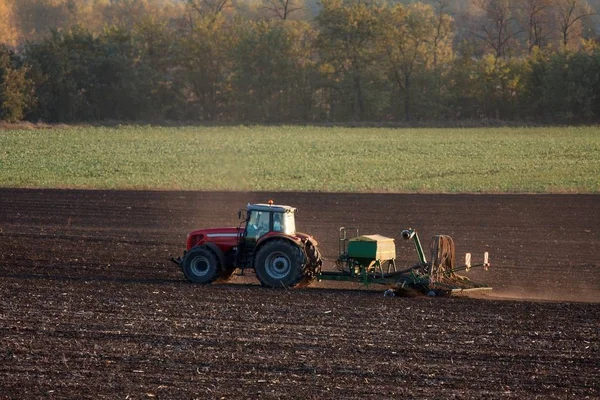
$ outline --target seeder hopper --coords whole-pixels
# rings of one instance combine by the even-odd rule
[[[401,237],[405,240],[413,240],[419,262],[410,268],[399,270],[396,264],[396,251],[394,239],[378,235],[359,235],[358,229],[342,227],[339,231],[339,254],[333,270],[324,269],[322,257],[316,239],[310,235],[295,231],[295,207],[275,205],[270,201],[266,204],[249,204],[237,214],[242,220],[238,227],[202,229],[191,232],[188,236],[184,256],[170,259],[181,267],[186,278],[191,282],[205,284],[217,281],[227,281],[236,270],[252,269],[263,286],[275,288],[310,284],[314,280],[328,280],[358,282],[364,284],[382,284],[391,287],[384,293],[388,296],[421,293],[429,295],[448,295],[477,290],[491,290],[488,286],[476,283],[456,273],[478,267],[489,268],[488,252],[486,252],[482,263],[471,264],[471,253],[466,253],[464,266],[455,265],[455,250],[453,240],[447,235],[434,235],[430,248],[431,252],[430,262],[427,260],[416,230],[408,229],[401,231]]]

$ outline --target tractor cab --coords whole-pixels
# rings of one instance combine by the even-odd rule
[[[283,205],[273,205],[271,200],[268,204],[248,204],[244,210],[240,210],[240,217],[246,215],[242,223],[245,227],[240,227],[240,235],[239,239],[236,264],[241,268],[251,267],[254,259],[255,252],[260,245],[270,239],[283,236],[292,237],[296,237],[295,218],[295,214],[296,208]]]
[[[295,221],[295,214],[296,208],[288,206],[284,206],[268,204],[249,204],[246,208],[246,225],[244,233],[245,240],[255,242],[265,235],[272,233],[277,233],[292,236],[296,234]]]

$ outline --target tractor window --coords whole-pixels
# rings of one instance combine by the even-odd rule
[[[292,213],[287,213],[273,212],[273,231],[277,232],[281,232],[285,234],[291,235],[295,234],[295,228],[294,217]]]
[[[251,211],[250,214],[247,225],[247,232],[246,237],[250,239],[256,239],[269,232],[269,212],[257,211]]]
[[[273,231],[278,232],[283,232],[284,230],[284,225],[282,219],[282,213],[274,213],[273,216]]]

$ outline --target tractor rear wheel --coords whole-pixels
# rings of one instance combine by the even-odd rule
[[[213,282],[219,278],[219,274],[221,270],[217,256],[213,252],[206,248],[202,247],[195,247],[188,251],[182,261],[183,271],[186,278],[193,283],[208,284]]]
[[[296,245],[291,242],[284,240],[274,240],[261,247],[257,252],[254,265],[257,277],[263,286],[274,288],[283,287],[293,287],[297,285],[305,279],[305,271],[306,261],[302,250]]]

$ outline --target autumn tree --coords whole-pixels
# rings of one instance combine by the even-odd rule
[[[218,119],[227,106],[226,102],[229,97],[231,89],[228,81],[231,69],[231,63],[230,50],[232,46],[233,38],[227,22],[223,16],[204,18],[198,16],[194,21],[189,32],[180,37],[177,48],[178,59],[177,64],[181,66],[180,74],[190,105],[190,118],[211,121]]]
[[[21,42],[28,40],[38,40],[48,35],[51,30],[67,27],[76,22],[73,11],[77,8],[77,2],[73,0],[13,0],[13,16],[15,24],[20,36]]]
[[[435,10],[433,14],[428,10],[424,13],[424,17],[429,19],[429,21],[433,26],[433,32],[431,38],[425,38],[432,50],[433,58],[432,69],[437,69],[439,65],[440,61],[451,58],[453,53],[452,42],[454,38],[454,28],[453,24],[454,20],[448,13],[449,5],[450,4],[449,0],[437,0],[435,3]]]
[[[18,65],[15,54],[4,45],[0,45],[0,120],[10,122],[15,122],[23,120],[26,114],[35,103],[35,97],[33,83],[27,76],[28,71],[28,67],[23,65]]]
[[[586,0],[555,0],[556,28],[560,37],[560,43],[563,48],[567,48],[576,46],[577,39],[580,39],[582,34],[582,21],[595,14]]]
[[[285,20],[289,19],[291,15],[295,13],[299,15],[304,8],[304,3],[300,0],[263,0],[263,4],[262,9],[266,11],[270,14],[281,20]]]
[[[4,44],[12,47],[16,46],[18,42],[18,32],[17,28],[15,24],[14,11],[14,5],[13,0],[0,0],[0,44]]]
[[[235,35],[238,39],[232,49],[233,66],[231,78],[235,101],[236,119],[247,121],[261,121],[278,122],[311,118],[313,103],[313,75],[315,71],[315,62],[311,59],[313,34],[310,24],[299,21],[261,20],[259,21],[248,21],[244,24],[238,24]]]
[[[223,12],[232,6],[230,0],[185,0],[188,7],[188,14],[191,22],[195,19],[194,13],[204,23],[211,23],[217,20],[218,17],[223,14]]]
[[[172,119],[182,118],[184,114],[183,105],[181,98],[182,83],[175,72],[180,70],[177,35],[175,31],[169,28],[167,21],[149,15],[137,21],[131,32],[133,52],[131,62],[136,66],[135,81],[139,88],[140,92],[145,94],[146,107],[152,114],[147,117],[167,118]],[[143,110],[140,114],[144,114]]]
[[[521,28],[526,34],[527,41],[526,44],[528,54],[532,54],[535,48],[545,48],[551,41],[554,29],[552,25],[553,23],[552,19],[554,0],[522,0],[518,6],[519,12],[519,20]]]
[[[484,44],[485,49],[492,52],[496,60],[507,57],[511,50],[511,46],[515,44],[517,38],[524,30],[516,24],[515,11],[512,0],[472,0],[475,7],[475,15],[472,16],[470,33]]]
[[[282,117],[283,110],[279,106],[284,102],[292,69],[291,61],[288,54],[291,47],[291,41],[282,24],[277,21],[262,20],[262,21],[247,21],[243,24],[239,24],[235,34],[238,40],[232,51],[234,64],[233,73],[234,90],[236,101],[237,119],[260,121],[275,121]]]
[[[440,96],[441,65],[451,59],[452,53],[452,18],[444,12],[445,3],[441,2],[437,12],[432,6],[421,3],[416,3],[409,6],[404,6],[399,3],[385,10],[383,21],[383,38],[380,42],[382,56],[386,63],[390,78],[396,85],[399,95],[403,100],[405,121],[411,120],[413,116],[413,104],[418,92],[425,98],[433,94]],[[416,75],[423,77],[420,87],[415,88]],[[429,90],[432,79],[436,90],[430,93]]]

